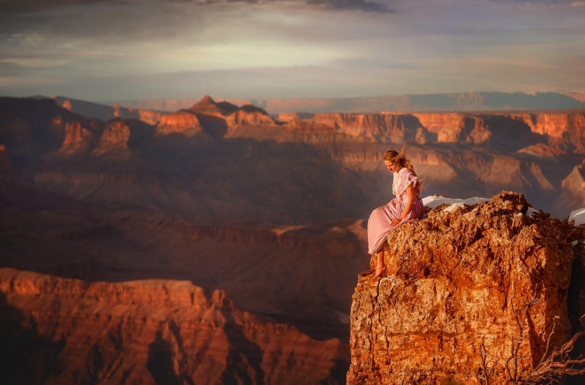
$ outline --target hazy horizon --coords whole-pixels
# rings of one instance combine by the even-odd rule
[[[73,3],[66,0],[1,0],[0,5],[0,85],[3,94],[14,96],[57,95],[97,102],[133,100],[195,98],[207,94],[221,98],[276,99],[365,97],[393,95],[477,92],[585,92],[585,1],[463,0],[434,1],[426,0],[401,1],[327,0],[223,1],[85,0]]]

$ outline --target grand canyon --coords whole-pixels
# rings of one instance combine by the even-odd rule
[[[308,102],[239,104],[207,96],[170,111],[159,103],[103,105],[62,97],[0,98],[0,300],[1,324],[0,369],[8,383],[279,384],[401,383],[385,361],[384,323],[372,315],[386,316],[394,330],[393,363],[417,354],[405,341],[412,337],[425,350],[424,339],[457,332],[469,346],[478,339],[463,322],[446,323],[443,331],[430,324],[422,335],[411,324],[399,325],[416,297],[409,280],[420,279],[420,291],[432,292],[435,282],[463,285],[469,296],[487,287],[508,293],[512,280],[525,288],[543,283],[554,286],[536,312],[546,313],[530,330],[535,339],[545,339],[555,315],[551,308],[562,308],[555,347],[578,331],[583,289],[570,282],[583,237],[567,220],[569,213],[585,206],[585,111],[578,95],[544,96],[540,103],[572,97],[569,109],[507,109],[490,103],[490,95],[376,100],[377,111],[344,102],[326,102],[311,111]],[[392,178],[381,162],[386,151],[409,145],[408,154],[425,186],[423,197],[437,195],[454,198],[494,197],[490,203],[451,213],[431,209],[428,218],[396,233],[392,245],[410,245],[385,258],[398,278],[375,287],[358,274],[370,268],[365,225],[370,211],[392,199]],[[435,260],[412,261],[411,254],[435,255],[425,247],[441,237],[412,236],[415,227],[444,231],[452,242],[443,241]],[[479,310],[462,307],[440,317],[464,315],[475,319],[508,304],[507,293],[488,299],[489,304]],[[472,263],[447,271],[450,251],[479,250]],[[396,287],[412,295],[395,307],[368,308],[385,286],[385,304],[404,300],[387,287]],[[491,320],[489,349],[506,351],[496,335],[506,327]],[[537,362],[544,355],[531,339],[520,347]],[[438,384],[447,377],[419,375],[401,381]],[[530,272],[519,278],[503,265],[529,263]],[[464,367],[466,350],[460,350],[455,364],[442,362],[441,371]],[[480,212],[473,229],[463,223],[465,214]],[[510,238],[525,231],[525,246],[514,246]],[[363,328],[373,329],[379,338],[369,344]],[[538,264],[556,266],[548,276],[538,269]],[[439,285],[442,297],[454,295],[447,287]],[[443,112],[435,108],[446,98],[450,101]],[[407,365],[425,367],[420,356]],[[376,362],[376,372],[371,372],[367,362]],[[539,215],[526,217],[528,207]],[[454,241],[459,236],[466,241],[463,246]],[[514,316],[502,309],[501,318]],[[473,357],[467,364],[482,364]]]

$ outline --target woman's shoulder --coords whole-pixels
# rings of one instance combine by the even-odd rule
[[[416,176],[413,172],[405,167],[403,167],[399,172],[400,175],[409,176]]]

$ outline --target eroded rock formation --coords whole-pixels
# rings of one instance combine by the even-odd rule
[[[555,208],[558,210],[563,210],[574,209],[576,207],[585,207],[585,169],[584,171],[585,164],[580,164],[582,165],[575,166],[569,175],[561,182],[561,193],[555,203]]]
[[[420,113],[414,115],[427,130],[436,135],[436,141],[439,143],[467,143],[480,144],[489,141],[492,135],[490,130],[483,119],[480,117],[458,113]]]
[[[65,124],[65,136],[61,148],[59,149],[59,153],[66,154],[70,154],[88,151],[96,141],[96,137],[92,131],[86,127],[79,121],[78,121]]]
[[[316,114],[311,120],[312,124],[332,127],[338,132],[354,137],[371,141],[386,143],[401,143],[414,138],[420,125],[413,116],[406,114],[393,114],[389,113],[381,114],[357,114],[335,113],[329,113],[327,114]]]
[[[72,383],[211,384],[338,384],[344,382],[337,363],[347,361],[347,347],[338,340],[316,341],[290,326],[262,321],[251,314],[237,309],[221,290],[209,292],[186,281],[152,280],[111,283],[100,282],[92,283],[9,269],[0,269],[0,335],[2,339],[0,354],[3,363],[13,362],[2,375],[10,383]]]
[[[272,125],[276,125],[276,121],[271,117],[263,110],[259,108],[250,105],[246,105],[228,115],[226,121],[228,127],[244,126],[245,125],[253,126]]]
[[[98,156],[111,151],[125,152],[128,150],[127,143],[130,137],[130,127],[123,121],[117,120],[108,123],[93,152],[93,154]]]
[[[426,219],[410,222],[389,233],[384,259],[388,269],[388,276],[378,281],[371,280],[371,275],[361,274],[354,294],[351,315],[351,366],[347,376],[348,384],[484,384],[479,379],[489,377],[490,384],[507,384],[512,374],[517,379],[525,379],[539,363],[546,351],[547,342],[553,328],[549,352],[567,341],[572,334],[568,303],[572,264],[579,246],[574,240],[583,238],[583,234],[571,225],[540,212],[527,213],[528,205],[522,194],[503,191],[485,203],[451,211],[442,211],[443,207],[431,210]]]
[[[188,109],[198,114],[213,116],[222,118],[226,115],[235,111],[238,110],[238,106],[228,102],[216,102],[210,95],[206,95],[196,103]]]
[[[204,133],[199,120],[195,114],[191,112],[182,110],[175,113],[163,116],[156,127],[156,135],[165,135],[178,133],[187,136],[192,136]]]

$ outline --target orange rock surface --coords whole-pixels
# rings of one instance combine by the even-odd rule
[[[110,151],[121,150],[128,150],[127,143],[130,137],[130,127],[123,121],[118,120],[108,123],[93,152],[94,155],[100,155]]]
[[[276,121],[271,117],[264,111],[255,107],[251,106],[248,108],[244,108],[245,106],[240,109],[232,113],[225,118],[229,128],[230,127],[246,125],[252,126],[259,125],[276,125]]]
[[[482,118],[459,113],[419,113],[414,115],[427,130],[432,133],[437,135],[437,143],[456,143],[465,142],[477,144],[483,143],[487,141],[491,138],[491,132]]]
[[[347,359],[347,348],[338,340],[316,341],[290,326],[262,321],[249,313],[238,310],[220,289],[210,292],[187,281],[149,280],[114,283],[97,282],[93,283],[9,269],[0,269],[0,307],[2,314],[0,333],[3,342],[0,351],[3,362],[13,362],[2,376],[11,383],[41,382],[51,384],[91,382],[101,384],[111,383],[170,384],[188,383],[202,385],[239,383],[252,384],[337,384],[341,382],[337,362]]]
[[[551,349],[567,341],[572,334],[567,304],[573,259],[576,253],[571,244],[576,228],[566,223],[538,213],[533,218],[527,215],[527,202],[520,193],[502,192],[483,204],[447,212],[440,207],[429,212],[428,218],[410,222],[388,234],[388,243],[384,258],[389,276],[374,282],[369,275],[361,274],[353,298],[351,314],[351,365],[347,377],[347,385],[368,384],[480,384],[479,378],[483,375],[482,356],[494,373],[489,374],[491,384],[507,384],[510,379],[508,369],[517,374],[516,379],[526,378],[545,354],[548,337],[552,330]]]
[[[76,152],[80,152],[88,150],[96,141],[95,135],[87,128],[83,126],[81,122],[77,121],[75,122],[67,123],[65,126],[65,136],[59,152],[64,154],[68,154]]]
[[[198,118],[194,113],[186,111],[180,111],[175,113],[162,116],[160,121],[156,127],[156,133],[159,135],[166,135],[175,133],[179,133],[188,136],[192,136],[204,133]]]

